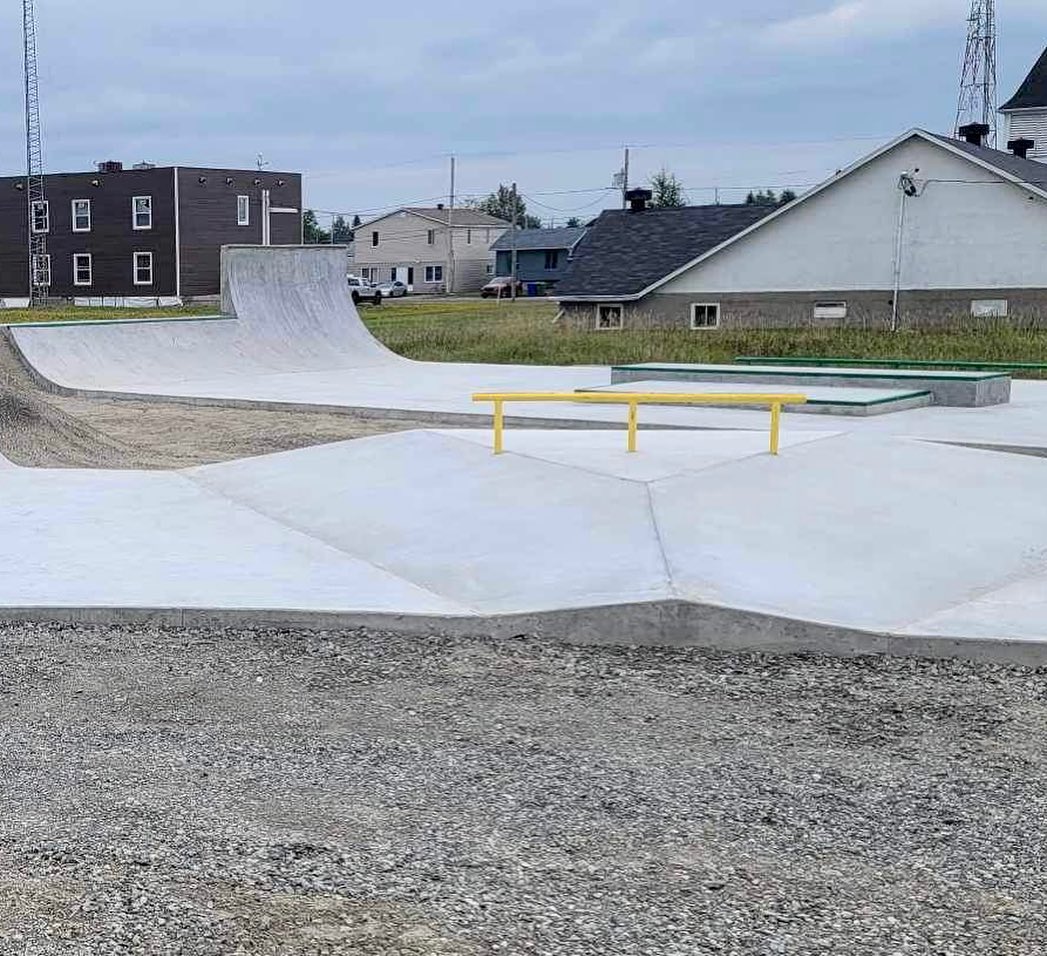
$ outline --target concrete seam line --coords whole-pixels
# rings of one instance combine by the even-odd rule
[[[645,494],[651,526],[662,562],[667,587],[670,594],[675,598],[679,598],[679,592],[677,588],[673,571],[666,549],[653,497],[652,483],[644,482]]]

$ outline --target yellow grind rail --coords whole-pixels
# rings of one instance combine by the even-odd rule
[[[769,406],[771,414],[770,429],[770,453],[776,456],[779,452],[780,426],[782,406],[807,403],[806,395],[799,394],[759,393],[701,393],[555,392],[501,392],[497,393],[477,393],[472,396],[473,402],[491,402],[494,406],[494,454],[501,454],[504,449],[504,404],[508,402],[575,402],[599,404],[628,404],[628,430],[627,451],[637,452],[638,408],[640,404],[728,405]]]

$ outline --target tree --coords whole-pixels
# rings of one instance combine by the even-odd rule
[[[332,241],[338,244],[345,244],[353,240],[353,233],[342,214],[335,217],[332,226],[332,230],[333,234]]]
[[[786,189],[781,194],[779,198],[779,204],[784,205],[793,201],[797,198],[797,194],[792,189]]]
[[[654,208],[677,208],[685,205],[682,184],[675,175],[663,167],[659,172],[652,176],[650,181],[653,195],[650,205]]]
[[[305,244],[320,244],[329,243],[331,239],[330,232],[321,228],[318,223],[315,211],[311,209],[307,209],[304,214],[303,219],[303,238]]]
[[[778,205],[779,201],[777,196],[773,190],[768,189],[766,192],[762,189],[755,193],[750,192],[746,199],[746,204],[750,205],[771,206]]]
[[[509,222],[513,221],[513,192],[511,186],[500,184],[497,190],[481,200],[467,202],[468,207]],[[515,200],[516,218],[518,226],[525,228],[541,228],[541,220],[537,217],[528,215],[526,211],[526,204],[522,197],[517,193]]]
[[[352,221],[352,228],[354,229],[360,226],[362,222],[361,218],[359,214],[355,214]]]
[[[572,216],[566,221],[566,226],[572,228],[576,228],[581,226],[581,221],[577,216]]]

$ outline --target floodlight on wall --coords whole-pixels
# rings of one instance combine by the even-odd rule
[[[282,179],[278,179],[275,184],[279,187],[286,185],[286,181]]]
[[[100,180],[94,179],[90,181],[90,185],[95,188],[99,188],[101,184]]]
[[[208,180],[206,176],[199,176],[198,178],[198,182],[201,186],[202,185],[206,184]]]
[[[226,177],[225,182],[226,185],[233,185],[234,181],[233,177]]]
[[[20,181],[15,184],[15,189],[20,191],[24,191],[25,187],[25,183]]]
[[[262,182],[259,178],[256,178],[252,181],[254,186],[260,186]]]

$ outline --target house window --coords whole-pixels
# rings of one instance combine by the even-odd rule
[[[983,300],[972,300],[971,305],[971,316],[981,318],[1004,318],[1008,316],[1008,300],[1004,299],[993,300],[991,299]]]
[[[467,228],[466,234],[466,238],[467,244],[471,244],[472,240],[472,230]]]
[[[239,195],[237,198],[237,226],[249,226],[250,222],[250,197],[245,195]]]
[[[91,232],[91,201],[87,199],[74,199],[71,204],[72,210],[72,230],[74,233]]]
[[[485,268],[487,276],[493,276],[495,271],[495,267],[494,263],[488,262]]]
[[[371,243],[372,247],[377,247],[379,244],[379,231],[372,231],[371,236]]]
[[[425,282],[430,283],[443,281],[443,265],[437,265],[433,266],[425,266]]]
[[[429,229],[427,232],[427,244],[431,246],[435,244],[435,230]]]
[[[47,254],[33,256],[32,262],[33,284],[37,286],[50,286],[51,282],[51,256]]]
[[[91,254],[85,253],[74,254],[72,258],[73,264],[73,284],[76,286],[91,286],[93,279],[92,258]]]
[[[397,279],[397,271],[396,267],[392,267],[390,270],[389,282],[395,282]]]
[[[842,320],[847,318],[848,312],[847,302],[817,302],[813,308],[813,318],[823,320]]]
[[[33,233],[44,233],[49,232],[50,225],[49,216],[49,202],[45,200],[41,201],[34,201],[32,204],[32,215],[31,217]]]
[[[544,268],[547,270],[554,270],[558,268],[559,264],[559,250],[547,250],[545,253],[545,264]]]
[[[152,196],[140,196],[132,198],[133,222],[133,230],[147,230],[151,229],[153,224],[152,207]]]
[[[619,330],[623,328],[623,315],[624,309],[621,304],[602,304],[597,306],[596,313],[596,330]]]
[[[718,328],[720,319],[720,303],[694,303],[691,307],[691,329],[703,329]]]
[[[133,258],[134,284],[139,286],[146,285],[151,285],[153,282],[153,252],[135,252]]]

